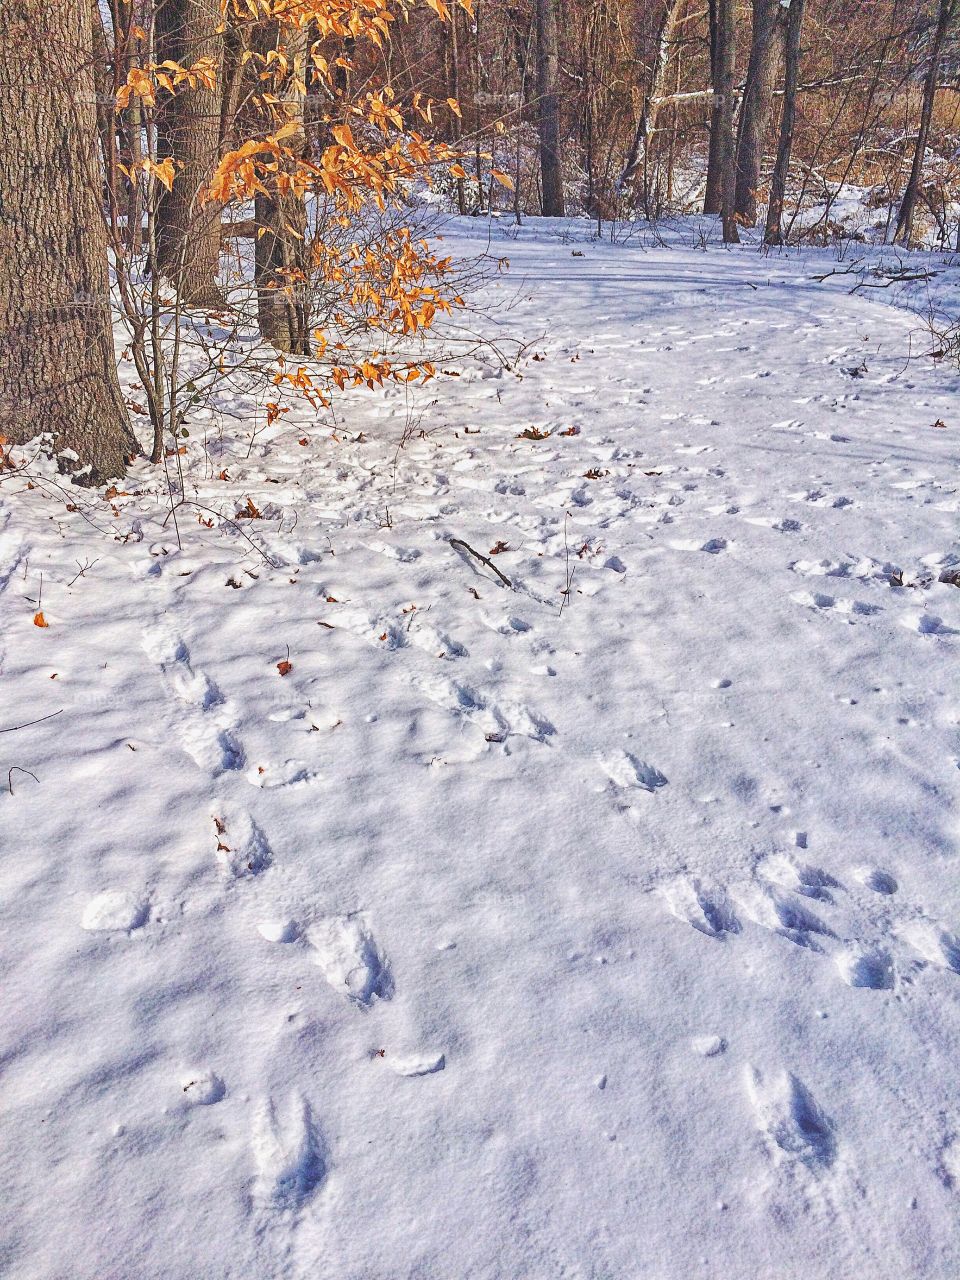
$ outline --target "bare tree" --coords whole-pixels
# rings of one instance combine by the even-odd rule
[[[775,80],[778,66],[784,8],[780,0],[753,0],[753,18],[750,54],[741,109],[737,153],[735,212],[744,225],[755,226],[758,215],[757,195],[760,184],[763,152],[770,121]]]
[[[915,214],[921,191],[923,165],[928,143],[930,128],[939,79],[941,58],[946,37],[960,10],[960,0],[938,0],[937,20],[930,47],[928,70],[924,82],[920,124],[916,141],[911,170],[900,207],[893,241],[909,247],[912,238]]]
[[[536,0],[538,89],[539,95],[539,141],[542,190],[542,212],[544,216],[559,217],[565,215],[562,174],[560,102],[558,88],[559,49],[556,7],[556,0]]]
[[[23,0],[0,6],[0,182],[0,434],[17,443],[48,432],[69,469],[86,468],[83,479],[92,483],[123,474],[128,457],[139,450],[127,418],[117,378],[109,296],[106,231],[101,200],[102,177],[98,160],[96,96],[90,0]]]
[[[659,112],[665,98],[665,79],[673,39],[684,0],[666,0],[656,38],[655,54],[648,91],[645,97],[629,155],[620,180],[622,189],[631,183],[640,185],[645,215],[649,218],[653,212],[651,199],[650,162],[652,142],[657,130]]]
[[[735,212],[736,166],[736,147],[734,130],[736,57],[736,0],[710,0],[711,54],[711,73],[713,85],[713,99],[710,130],[710,146],[704,213],[720,213],[722,217],[724,242],[731,243],[739,242]]]
[[[790,0],[785,48],[785,62],[783,104],[778,149],[771,185],[765,230],[765,242],[769,245],[780,245],[783,241],[782,222],[784,201],[792,151],[796,111],[796,100],[799,75],[800,50],[805,0]]]
[[[309,308],[306,302],[307,286],[306,238],[307,220],[303,195],[275,186],[272,190],[260,192],[255,196],[255,279],[257,290],[259,328],[264,338],[281,352],[310,355]],[[305,68],[309,37],[306,29],[282,28],[278,22],[261,24],[254,36],[254,48],[264,58],[272,51],[282,50],[289,64],[278,106],[284,121],[298,126],[298,132],[285,141],[292,154],[302,157],[307,153],[305,122]]]

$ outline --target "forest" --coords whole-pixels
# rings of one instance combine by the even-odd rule
[[[0,257],[0,400],[4,440],[18,445],[41,433],[79,460],[88,480],[117,478],[142,444],[114,375],[116,323],[135,366],[149,454],[158,463],[212,384],[211,364],[226,378],[229,341],[206,349],[207,380],[184,374],[182,317],[218,311],[231,332],[252,324],[278,352],[310,359],[319,404],[331,388],[425,374],[413,359],[395,369],[382,350],[462,303],[447,263],[421,247],[403,210],[423,184],[459,214],[592,218],[597,224],[699,211],[719,217],[725,243],[760,223],[767,246],[843,236],[836,203],[851,186],[861,189],[877,234],[900,245],[960,246],[956,185],[960,59],[955,0],[752,0],[640,0],[633,4],[540,0],[533,4],[307,0],[179,0],[46,3],[4,4],[0,29],[4,211]]]

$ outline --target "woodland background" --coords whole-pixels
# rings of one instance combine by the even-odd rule
[[[465,305],[470,275],[433,251],[423,234],[425,208],[511,217],[580,215],[606,222],[701,212],[718,215],[725,242],[758,225],[767,246],[848,235],[839,211],[850,190],[875,217],[855,235],[959,250],[958,157],[960,0],[634,0],[532,0],[528,3],[377,0],[68,0],[55,6],[24,0],[0,8],[0,146],[5,156],[0,217],[0,435],[7,446],[45,435],[67,469],[92,482],[119,476],[141,446],[130,422],[150,422],[150,457],[159,463],[189,428],[190,410],[207,401],[222,380],[244,376],[306,395],[319,411],[338,388],[434,376],[437,367],[422,345],[436,318]],[[134,363],[143,396],[123,398],[115,372],[117,355]]]

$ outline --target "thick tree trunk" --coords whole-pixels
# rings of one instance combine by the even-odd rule
[[[309,313],[306,238],[307,221],[304,199],[292,193],[257,194],[255,201],[255,220],[257,227],[255,262],[259,328],[264,338],[281,352],[310,355]],[[304,83],[307,36],[305,31],[284,26],[282,33],[285,53],[291,64],[286,87],[278,91],[283,100],[286,120],[299,123],[299,132],[285,139],[284,144],[300,157],[306,154],[307,142],[304,121],[304,95],[300,86]],[[260,54],[276,48],[282,35],[278,23],[268,23],[256,31],[253,45]]]
[[[159,270],[174,283],[183,302],[194,305],[219,305],[224,301],[217,284],[220,246],[220,208],[213,204],[204,206],[199,198],[217,163],[221,130],[223,42],[221,10],[218,0],[165,0],[156,7],[156,37],[158,61],[171,59],[187,68],[203,56],[214,58],[217,78],[215,89],[180,87],[173,97],[162,91],[158,100],[158,146],[161,159],[172,155],[178,168],[172,190],[163,194],[157,212]]]
[[[558,88],[559,51],[556,7],[557,0],[536,0],[537,54],[539,108],[539,143],[542,189],[542,212],[545,217],[560,217],[564,215],[564,203],[562,171],[560,102]]]
[[[788,24],[786,36],[783,105],[778,150],[771,185],[765,230],[765,242],[769,245],[779,245],[783,243],[782,221],[784,202],[792,149],[796,110],[796,97],[799,74],[801,37],[804,12],[804,0],[791,0],[788,17]]]
[[[88,468],[83,477],[89,483],[122,476],[127,458],[138,450],[122,400],[115,366],[98,143],[89,0],[20,0],[0,5],[0,279],[0,434],[18,444],[50,432],[57,452],[72,451],[80,462],[62,459],[66,469]]]
[[[778,67],[780,40],[784,8],[780,0],[753,0],[753,23],[750,55],[741,111],[737,153],[737,167],[735,197],[735,211],[743,225],[755,226],[758,216],[757,192],[760,184],[763,150],[770,121],[774,87]]]
[[[930,53],[930,63],[924,85],[920,124],[909,178],[900,208],[893,242],[909,247],[912,238],[914,218],[921,191],[923,165],[927,147],[930,126],[938,84],[942,50],[949,26],[960,10],[960,0],[939,0],[938,17]]]

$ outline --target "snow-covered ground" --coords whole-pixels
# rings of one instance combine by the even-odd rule
[[[397,449],[408,417],[403,389],[340,400],[337,433],[297,411],[250,441],[248,423],[190,446],[187,483],[204,506],[263,513],[242,526],[272,561],[203,511],[181,512],[182,552],[144,466],[109,503],[18,477],[0,483],[0,730],[51,717],[0,736],[1,1274],[12,1279],[636,1280],[953,1277],[960,1273],[960,770],[960,589],[937,579],[960,560],[960,432],[955,373],[903,358],[918,318],[820,275],[829,259],[564,242],[536,227],[493,245],[513,262],[488,295],[521,298],[497,323],[533,343],[518,376],[480,358],[410,394],[424,430]],[[451,227],[453,248],[468,247],[472,226]],[[508,586],[454,538],[492,559]]]

